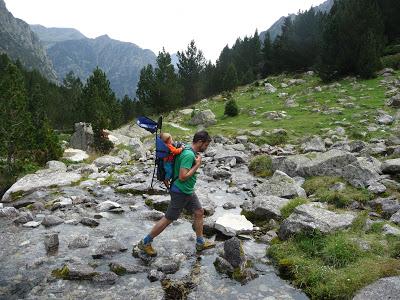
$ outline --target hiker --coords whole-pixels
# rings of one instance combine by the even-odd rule
[[[169,149],[170,153],[167,157],[163,158],[164,163],[165,177],[164,183],[168,189],[169,187],[170,189],[170,182],[172,178],[173,171],[174,161],[175,156],[181,154],[184,148],[184,146],[182,146],[178,148],[174,147],[173,142],[172,136],[168,133],[161,133],[160,137]]]
[[[194,190],[197,174],[196,172],[199,168],[202,160],[199,152],[205,152],[211,140],[209,134],[205,131],[201,131],[194,134],[192,145],[185,148],[180,155],[175,158],[174,171],[174,179],[170,191],[171,200],[164,217],[158,221],[147,236],[139,242],[138,247],[149,256],[156,256],[157,254],[151,244],[154,238],[160,234],[169,224],[178,219],[183,209],[184,208],[194,214],[194,225],[196,233],[196,250],[199,251],[215,247],[215,242],[207,241],[203,238],[203,219],[204,211]]]

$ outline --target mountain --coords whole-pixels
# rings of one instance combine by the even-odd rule
[[[72,28],[48,28],[41,25],[30,25],[31,30],[39,37],[40,41],[44,44],[46,48],[52,47],[55,43],[70,40],[76,40],[88,38],[77,30]]]
[[[272,42],[276,37],[282,33],[281,28],[284,23],[286,17],[282,17],[276,21],[268,30],[261,32],[259,36],[261,41],[264,41],[267,31],[268,33],[269,31]],[[328,0],[313,8],[317,11],[322,12],[329,12],[333,5],[335,0]],[[296,15],[294,14],[289,14],[288,17],[289,17],[293,20],[295,19]]]
[[[43,46],[36,35],[32,31],[27,23],[14,17],[7,9],[4,1],[0,0],[0,53],[6,53],[11,59],[20,61],[24,67],[30,70],[36,69],[50,80],[57,81],[57,76]]]
[[[64,78],[68,72],[72,71],[83,80],[86,80],[97,66],[101,68],[106,74],[111,84],[112,88],[118,97],[122,97],[126,94],[131,97],[135,97],[137,83],[138,83],[141,69],[148,64],[155,64],[156,59],[156,55],[150,50],[143,49],[133,43],[123,42],[112,39],[106,35],[91,39],[85,37],[76,30],[66,29],[57,29],[51,28],[47,31],[45,27],[41,26],[40,28],[35,26],[35,30],[40,29],[39,35],[48,46],[47,53],[53,64],[59,78]],[[59,36],[55,36],[55,32],[60,32]],[[78,39],[69,39],[72,37],[81,37]]]

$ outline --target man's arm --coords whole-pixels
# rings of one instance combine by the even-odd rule
[[[179,180],[181,181],[185,181],[192,176],[193,176],[200,166],[201,164],[201,157],[199,154],[195,159],[195,163],[193,167],[189,169],[185,168],[180,168],[179,175]]]

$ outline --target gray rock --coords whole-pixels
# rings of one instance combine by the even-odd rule
[[[318,136],[314,136],[314,137],[307,141],[301,145],[301,149],[306,153],[307,152],[325,152],[326,150],[324,141]]]
[[[67,171],[67,167],[66,166],[63,162],[57,161],[48,161],[46,164],[46,168],[55,171]]]
[[[224,203],[222,207],[227,210],[236,208],[236,205],[231,202],[227,202],[225,203]]]
[[[224,258],[220,256],[218,256],[214,262],[214,265],[217,271],[223,274],[232,274],[234,270],[233,266]]]
[[[400,236],[400,229],[395,227],[388,224],[385,224],[382,229],[383,234],[385,235]]]
[[[125,263],[113,262],[109,264],[110,268],[110,270],[118,275],[131,274],[143,273],[143,272],[147,271],[147,268],[143,266],[133,264]]]
[[[348,165],[342,170],[341,175],[344,179],[354,186],[363,188],[368,186],[372,183],[377,181],[379,179],[380,167],[380,162],[376,159],[372,157],[364,158],[366,157],[358,157],[356,162],[354,162]]]
[[[244,152],[232,150],[228,150],[223,148],[219,148],[217,149],[217,153],[214,157],[214,160],[221,161],[229,161],[233,158],[235,158],[237,163],[243,163],[249,160],[248,155],[247,156]]]
[[[375,194],[379,194],[385,192],[386,190],[386,186],[378,182],[373,182],[373,183],[369,185],[368,190],[369,191]]]
[[[23,223],[23,227],[31,228],[35,228],[39,226],[40,226],[41,222],[33,221],[29,221],[31,222],[28,222],[24,224]]]
[[[224,242],[224,257],[233,267],[234,268],[241,267],[244,262],[245,262],[245,258],[241,242],[237,237],[232,237],[232,238]]]
[[[277,233],[275,232],[277,231],[271,230],[267,232],[266,233],[266,234],[260,237],[259,240],[265,243],[270,243],[273,239],[278,237]]]
[[[369,204],[372,208],[381,212],[383,217],[388,219],[399,210],[400,210],[400,204],[396,198],[389,197],[387,198],[378,198],[369,202]]]
[[[44,235],[44,242],[46,250],[49,253],[58,251],[59,243],[58,233],[56,232],[49,232]]]
[[[229,171],[221,168],[213,168],[211,175],[214,179],[226,179],[231,177],[232,175],[233,174]]]
[[[14,207],[5,207],[0,209],[0,217],[14,218],[18,216],[20,214],[19,210]]]
[[[217,219],[215,223],[214,228],[222,233],[227,236],[234,236],[238,234],[247,233],[251,232],[253,229],[253,224],[249,221],[243,215],[225,214]]]
[[[16,224],[23,224],[28,222],[33,221],[33,217],[31,213],[29,212],[22,212],[13,222]]]
[[[352,300],[391,300],[398,299],[400,294],[400,275],[395,277],[390,277],[382,278],[371,284],[365,287],[358,292]]]
[[[164,277],[165,279],[165,274],[160,271],[153,269],[148,272],[147,278],[148,278],[150,282],[161,281]]]
[[[365,148],[366,144],[365,142],[361,141],[352,141],[349,143],[350,151],[353,152],[359,152],[363,149]]]
[[[121,205],[115,202],[108,200],[103,202],[102,202],[96,206],[96,211],[99,212],[106,212],[111,210],[115,208],[121,208]]]
[[[381,114],[377,119],[377,123],[383,125],[389,125],[393,123],[394,122],[394,118],[391,116],[387,114]]]
[[[278,170],[274,172],[274,173],[270,180],[263,183],[252,190],[253,194],[256,196],[275,196],[284,198],[305,197],[307,196],[303,188],[298,185],[295,180],[283,172]]]
[[[386,174],[399,174],[400,172],[400,158],[396,158],[398,159],[390,159],[385,161],[382,165],[382,172]]]
[[[89,247],[89,235],[87,234],[80,234],[72,239],[69,243],[68,246],[68,248],[72,249],[83,248]]]
[[[63,157],[65,159],[72,162],[81,162],[89,158],[89,156],[85,151],[78,149],[69,148],[64,150]],[[70,165],[69,169],[71,167]]]
[[[100,223],[96,220],[91,218],[85,217],[83,217],[80,222],[82,224],[86,226],[93,227],[97,227]]]
[[[278,234],[281,239],[286,239],[297,233],[318,230],[324,233],[328,233],[343,229],[350,227],[356,216],[347,213],[343,214],[338,214],[327,210],[318,206],[319,203],[302,204],[295,208],[294,212],[284,221],[280,227]]]
[[[92,257],[96,259],[101,258],[105,256],[109,256],[117,253],[126,251],[128,249],[122,243],[114,239],[108,239],[105,241],[100,243],[92,255]]]
[[[190,125],[202,125],[207,127],[208,126],[216,124],[216,118],[214,114],[211,110],[207,109],[207,110],[197,112],[192,118],[189,122]]]
[[[41,223],[43,226],[48,227],[55,226],[64,223],[64,220],[59,217],[58,217],[54,215],[48,215],[46,216],[45,216]]]
[[[243,136],[238,136],[236,137],[236,141],[237,143],[246,144],[248,141],[248,137],[245,135],[241,135]]]
[[[110,285],[115,284],[116,280],[118,279],[118,275],[117,275],[113,272],[103,272],[99,274],[94,275],[92,279],[94,283],[102,285]]]
[[[266,83],[264,84],[265,90],[267,93],[275,93],[277,90],[273,85],[269,83]]]
[[[400,211],[399,209],[396,213],[391,216],[390,221],[398,225],[400,225]]]
[[[170,258],[163,258],[157,261],[152,265],[157,268],[157,270],[162,272],[165,274],[172,274],[176,273],[179,269],[180,267],[179,263]]]
[[[91,280],[94,276],[98,274],[93,268],[87,265],[82,264],[78,263],[75,263],[71,264],[65,265],[61,268],[53,271],[53,274],[58,273],[60,274],[58,275],[54,275],[57,277],[61,277],[62,279],[73,280]],[[67,270],[67,272],[62,272],[63,270]]]
[[[113,156],[107,155],[100,157],[95,160],[94,163],[98,168],[104,168],[112,166],[119,165],[123,162],[121,158]]]
[[[258,196],[253,199],[252,212],[258,216],[266,220],[271,219],[281,219],[281,211],[280,213],[281,208],[285,206],[290,200],[283,198],[275,196]]]
[[[389,99],[386,101],[386,105],[391,106],[396,108],[400,108],[400,93],[398,94],[393,96]]]
[[[85,151],[90,149],[90,148],[93,143],[93,138],[94,134],[93,133],[92,127],[90,124],[79,122],[81,123],[75,123],[75,131],[71,138],[70,142],[70,146],[73,148],[83,150]]]

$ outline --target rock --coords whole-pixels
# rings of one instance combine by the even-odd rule
[[[0,209],[0,217],[14,218],[18,216],[21,213],[14,207],[5,207]]]
[[[99,274],[94,275],[92,279],[95,283],[103,285],[110,285],[115,284],[116,280],[118,279],[118,275],[117,275],[113,272],[103,272]]]
[[[375,194],[379,194],[385,192],[386,190],[386,186],[378,182],[373,182],[373,183],[369,185],[368,190],[369,191]]]
[[[52,253],[57,251],[59,246],[59,242],[58,233],[56,232],[49,232],[44,235],[44,242],[46,250],[48,253]]]
[[[86,226],[93,227],[97,227],[100,223],[94,219],[86,217],[83,217],[80,222],[82,224]]]
[[[386,105],[396,108],[400,108],[400,94],[398,94],[393,96],[388,100],[386,101]]]
[[[120,276],[126,274],[133,274],[142,273],[146,271],[146,267],[138,265],[133,264],[121,263],[113,262],[109,264],[110,268],[111,271]]]
[[[382,214],[383,217],[388,219],[399,210],[400,210],[400,204],[396,198],[389,197],[387,198],[378,198],[369,202],[369,205],[374,209],[378,211]]]
[[[153,266],[157,268],[157,270],[162,272],[165,274],[172,274],[176,273],[179,269],[180,267],[179,263],[170,258],[163,258],[154,262]]]
[[[157,270],[153,269],[154,270],[150,270],[147,276],[147,278],[148,278],[150,282],[160,281],[166,276],[163,273]]]
[[[277,231],[271,230],[267,232],[266,233],[266,234],[260,237],[259,240],[265,243],[270,243],[273,239],[278,237],[277,233],[275,232]]]
[[[386,174],[399,174],[400,172],[400,158],[396,158],[398,159],[390,159],[383,162],[382,167],[382,172]]]
[[[207,127],[208,126],[216,124],[216,118],[214,114],[211,110],[207,109],[207,110],[197,112],[192,118],[189,122],[190,125],[202,125]]]
[[[341,174],[339,171],[338,175],[340,175],[353,186],[363,188],[368,186],[379,179],[379,175],[381,167],[381,163],[376,159],[372,157],[358,157],[356,162],[350,164],[343,168]]]
[[[273,219],[281,219],[281,211],[280,213],[281,208],[285,206],[290,200],[283,198],[275,196],[258,196],[253,199],[252,212],[256,215],[266,220]]]
[[[98,168],[104,168],[112,166],[119,165],[122,163],[122,159],[118,157],[107,155],[100,157],[95,160],[94,163]]]
[[[79,122],[81,123],[75,123],[75,131],[71,138],[70,142],[70,146],[73,148],[80,149],[85,151],[89,149],[93,143],[93,136],[94,136],[91,124]]]
[[[39,189],[43,189],[51,187],[60,186],[64,186],[69,185],[81,179],[81,175],[76,173],[60,171],[56,171],[49,169],[43,169],[45,170],[40,170],[33,174],[29,174],[23,177],[13,184],[2,197],[2,202],[10,202],[14,200],[13,197],[16,194],[25,194],[31,193]]]
[[[307,196],[303,188],[300,187],[296,182],[296,181],[283,172],[276,170],[270,180],[263,183],[252,190],[253,194],[256,196],[275,196],[284,198],[305,197]]]
[[[51,274],[57,278],[58,278],[66,280],[91,280],[94,276],[98,274],[92,267],[78,263],[72,263],[74,264],[64,265],[62,268],[53,270]]]
[[[358,292],[352,300],[391,300],[398,299],[400,292],[400,275],[395,277],[390,277],[382,278],[371,284],[365,287]]]
[[[391,216],[390,221],[398,225],[400,225],[400,211],[399,209],[396,213]]]
[[[302,204],[295,208],[294,212],[282,223],[278,232],[279,237],[284,240],[297,233],[308,231],[318,230],[323,233],[328,233],[343,229],[350,227],[356,216],[347,213],[343,214],[338,214],[317,206],[319,203]]]
[[[394,118],[391,116],[387,114],[380,114],[380,116],[376,118],[378,119],[376,120],[378,124],[383,125],[389,125],[393,123],[394,122]]]
[[[141,212],[141,216],[143,219],[147,219],[153,221],[157,221],[161,219],[164,215],[164,213],[154,210],[150,210],[152,211],[145,211]]]
[[[23,224],[28,222],[33,221],[33,217],[31,213],[29,212],[22,212],[13,222],[16,224]]]
[[[236,137],[236,141],[237,143],[246,144],[248,141],[248,137],[245,135],[241,135],[243,136],[238,136]]]
[[[184,110],[180,110],[179,113],[183,115],[191,115],[193,111],[193,109],[182,109]]]
[[[235,158],[237,163],[243,163],[249,160],[248,155],[244,154],[246,153],[240,151],[230,150],[218,148],[216,155],[214,156],[214,160],[221,161],[229,161],[233,158]]]
[[[72,249],[83,248],[89,247],[89,235],[87,234],[81,234],[77,236],[76,236],[69,242],[68,247],[68,248]]]
[[[99,212],[106,212],[116,208],[121,208],[121,204],[120,206],[118,203],[108,200],[103,202],[102,202],[96,206],[96,211]]]
[[[67,198],[62,196],[58,198],[55,201],[54,206],[53,204],[53,209],[57,208],[61,208],[70,207],[73,205],[73,202],[71,198]]]
[[[225,258],[218,256],[214,262],[214,265],[217,271],[223,274],[232,274],[234,270],[233,266],[228,262]]]
[[[231,264],[233,268],[237,268],[243,266],[241,265],[245,262],[245,258],[241,242],[237,237],[232,237],[232,238],[224,242],[224,258]]]
[[[227,210],[236,208],[236,205],[231,202],[227,202],[225,203],[224,203],[222,207]]]
[[[400,236],[400,229],[395,227],[388,224],[385,224],[382,229],[383,234],[385,235]]]
[[[266,83],[264,84],[265,90],[267,93],[275,93],[277,90],[273,85],[269,83]]]
[[[307,152],[325,152],[326,150],[324,141],[318,136],[314,136],[314,137],[307,141],[301,145],[301,149],[306,153]]]
[[[67,167],[66,166],[63,162],[57,161],[48,161],[46,164],[46,168],[55,171],[67,171]]]
[[[64,220],[59,217],[58,217],[54,215],[48,215],[46,216],[45,216],[41,223],[43,226],[48,227],[55,226],[64,223]]]
[[[126,251],[128,249],[122,243],[114,239],[108,239],[105,241],[100,243],[92,255],[92,257],[96,259],[101,258],[105,256],[109,256],[114,254],[117,253]]]
[[[98,173],[99,171],[97,167],[93,164],[89,164],[91,165],[87,165],[83,166],[80,170],[80,173],[85,176],[88,176],[93,173]]]
[[[210,175],[215,179],[226,179],[231,177],[232,175],[233,174],[229,171],[221,168],[213,168],[213,169]]]
[[[253,228],[253,224],[249,221],[248,221],[244,215],[225,214],[217,219],[215,223],[214,228],[221,232],[222,233],[227,236],[234,236],[238,234],[247,233],[252,232]]]
[[[346,188],[346,184],[341,182],[337,182],[339,183],[336,183],[329,187],[329,190],[334,191],[342,191]]]
[[[352,141],[349,143],[350,151],[351,152],[359,152],[365,148],[366,144],[365,142],[361,141]]]
[[[63,157],[65,159],[72,162],[81,162],[89,158],[89,156],[85,151],[78,149],[68,148],[64,150]]]
[[[31,222],[28,222],[22,225],[24,227],[31,228],[35,228],[39,226],[40,226],[41,222],[33,221],[29,221]]]

